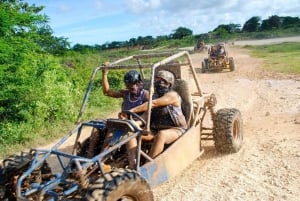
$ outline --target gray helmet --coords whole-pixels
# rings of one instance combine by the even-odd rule
[[[174,83],[174,77],[173,73],[170,72],[165,70],[162,70],[158,71],[155,75],[155,77],[159,77],[165,80],[169,83],[171,84],[171,87]]]
[[[134,70],[131,70],[127,72],[124,76],[124,80],[125,84],[135,84],[137,82],[142,81],[141,76],[138,71]]]

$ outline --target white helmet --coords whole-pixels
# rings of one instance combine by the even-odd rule
[[[163,79],[169,83],[170,85],[171,83],[171,87],[174,83],[174,77],[173,73],[170,72],[165,70],[162,70],[158,71],[155,75],[155,77],[159,77]]]

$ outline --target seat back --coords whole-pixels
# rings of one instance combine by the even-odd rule
[[[174,83],[173,90],[177,92],[180,96],[182,100],[181,106],[182,108],[183,113],[186,119],[188,127],[190,126],[191,116],[192,118],[193,107],[192,98],[190,92],[188,83],[184,80],[178,79],[176,79]]]

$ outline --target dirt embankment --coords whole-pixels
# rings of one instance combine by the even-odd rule
[[[235,47],[229,47],[229,53],[234,59],[237,69],[233,72],[198,74],[203,92],[213,93],[217,96],[218,104],[217,108],[232,107],[238,108],[242,113],[244,124],[244,143],[242,148],[238,153],[230,155],[221,155],[216,152],[212,143],[204,144],[205,153],[180,175],[168,182],[154,189],[156,200],[163,201],[220,200],[283,200],[294,201],[299,200],[300,192],[300,107],[300,76],[294,76],[271,73],[262,69],[262,60],[250,57],[246,50]],[[206,53],[192,54],[193,63],[199,68]]]

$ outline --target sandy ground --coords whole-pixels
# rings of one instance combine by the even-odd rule
[[[300,76],[278,74],[269,72],[262,69],[263,61],[249,56],[249,52],[236,46],[230,46],[229,53],[234,59],[237,69],[233,72],[229,72],[198,74],[201,82],[202,91],[216,94],[218,102],[217,108],[231,107],[238,108],[242,113],[244,125],[244,141],[242,149],[237,154],[223,155],[216,153],[212,142],[204,145],[205,153],[192,164],[180,175],[154,189],[154,194],[157,201],[183,201],[218,200],[222,201],[237,200],[265,200],[269,201],[278,200],[299,201],[300,191],[300,184],[299,180],[300,170]],[[191,55],[195,66],[200,68],[206,53],[199,53]]]

